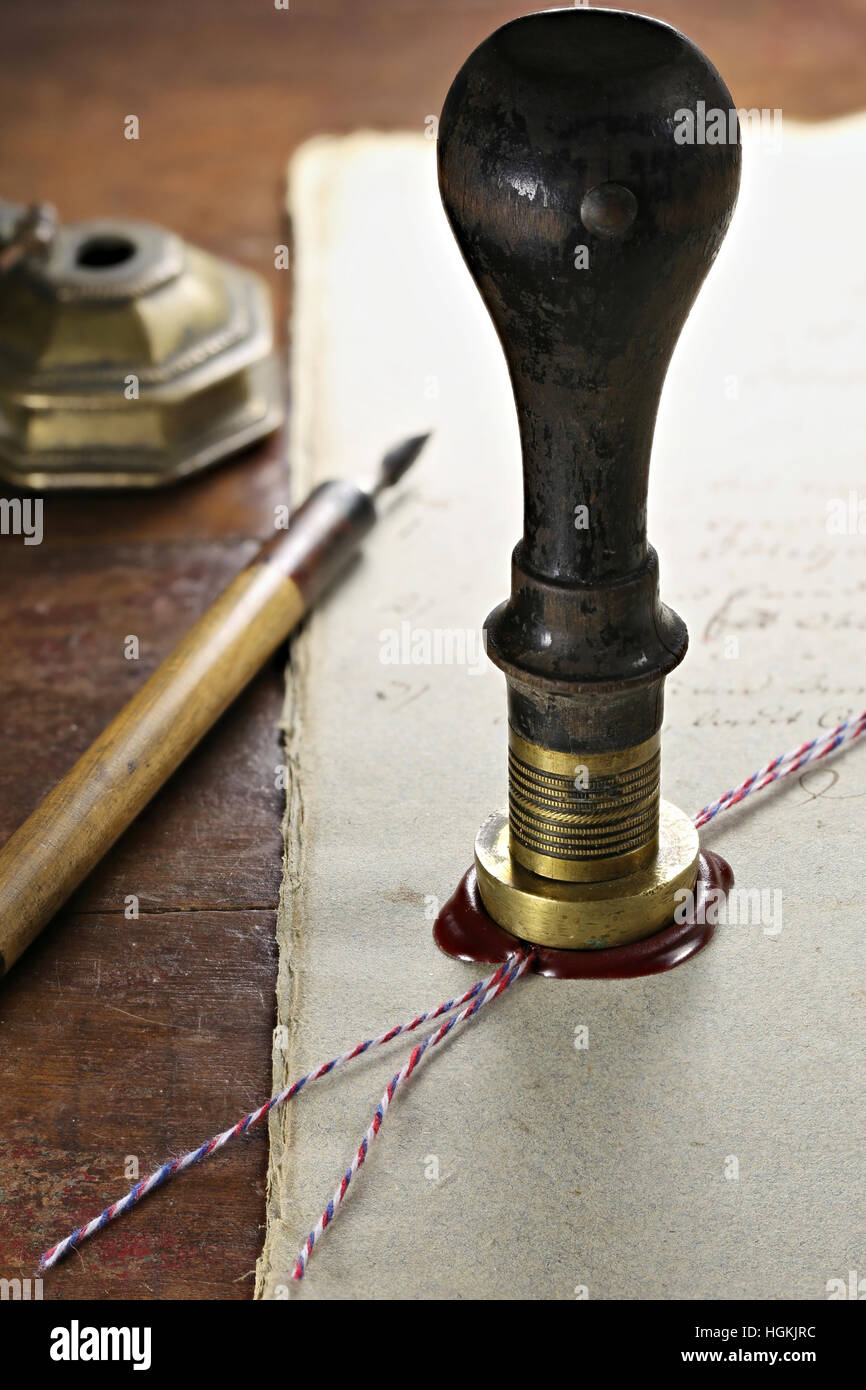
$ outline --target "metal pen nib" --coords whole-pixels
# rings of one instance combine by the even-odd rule
[[[376,498],[386,489],[396,484],[405,474],[421,452],[432,432],[428,432],[411,437],[394,446],[386,453],[381,461],[378,473],[369,491],[371,496]]]

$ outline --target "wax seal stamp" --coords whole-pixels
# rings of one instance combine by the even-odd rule
[[[675,140],[676,114],[696,105],[732,110],[730,94],[708,59],[685,37],[662,22],[626,13],[577,7],[521,17],[496,31],[467,59],[447,95],[439,127],[439,187],[450,224],[499,334],[514,390],[523,456],[524,530],[513,556],[511,596],[487,618],[487,653],[507,678],[509,804],[484,821],[475,844],[475,869],[483,906],[496,923],[520,939],[549,948],[586,951],[623,948],[671,925],[678,902],[698,882],[700,847],[690,817],[660,798],[660,734],[665,676],[684,658],[686,625],[659,597],[659,561],[645,534],[648,474],[655,419],[667,367],[688,312],[721,244],[735,205],[740,171],[740,143],[682,145]]]

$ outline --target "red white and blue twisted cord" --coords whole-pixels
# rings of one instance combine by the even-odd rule
[[[353,1178],[365,1162],[369,1148],[378,1135],[398,1087],[408,1080],[426,1052],[436,1046],[456,1027],[469,1020],[485,1005],[500,995],[527,970],[534,958],[534,951],[529,950],[512,957],[502,968],[498,981],[492,982],[483,994],[479,993],[470,1005],[446,1021],[439,1029],[425,1037],[414,1049],[408,1061],[392,1078],[375,1111],[373,1119],[340,1183],[322,1215],[302,1246],[291,1276],[296,1281],[302,1279],[315,1245],[336,1216]]]
[[[123,1197],[106,1208],[97,1216],[77,1229],[42,1255],[39,1266],[41,1270],[48,1269],[86,1240],[171,1178],[209,1157],[232,1139],[244,1133],[266,1116],[276,1107],[294,1098],[305,1087],[361,1056],[370,1049],[379,1046],[459,1008],[480,996],[486,997],[490,989],[496,985],[514,962],[510,960],[458,997],[444,1002],[404,1023],[392,1027],[378,1036],[359,1043],[339,1056],[315,1068],[242,1118],[236,1125],[213,1137],[203,1145],[163,1165],[137,1184]]]
[[[296,1096],[303,1088],[376,1047],[456,1010],[462,1010],[417,1044],[405,1066],[392,1078],[357,1152],[327,1208],[302,1248],[291,1277],[301,1280],[313,1250],[325,1229],[332,1223],[353,1178],[363,1164],[397,1090],[413,1073],[426,1052],[445,1038],[457,1026],[468,1021],[526,972],[535,957],[532,950],[517,953],[489,976],[477,982],[463,994],[357,1045],[302,1077],[242,1118],[237,1124],[193,1150],[165,1164],[135,1186],[125,1196],[45,1252],[40,1259],[40,1270],[46,1270],[166,1181],[207,1158],[265,1117],[271,1110]],[[866,732],[866,711],[838,725],[835,729],[773,759],[739,785],[699,811],[693,819],[697,828],[779,779],[797,772],[808,762],[821,760],[841,746],[849,744]]]
[[[780,778],[796,773],[808,762],[821,760],[842,745],[852,742],[866,732],[866,710],[840,724],[826,735],[817,737],[777,757],[753,774],[737,787],[727,792],[720,798],[704,807],[694,818],[694,823],[698,829],[722,811],[727,810],[738,804],[753,792],[762,790]]]

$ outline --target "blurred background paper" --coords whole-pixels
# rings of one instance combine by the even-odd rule
[[[863,1068],[862,819],[866,801],[866,749],[858,746],[709,825],[703,841],[730,859],[739,888],[763,893],[762,920],[721,926],[708,950],[667,975],[625,982],[521,982],[493,1010],[426,1060],[397,1104],[298,1294],[311,1298],[567,1298],[826,1298],[827,1282],[863,1265]],[[315,139],[292,161],[289,190],[295,249],[292,458],[295,497],[325,477],[363,473],[401,436],[431,426],[436,432],[352,579],[337,590],[293,647],[284,720],[289,769],[274,1088],[356,1042],[467,986],[483,972],[443,957],[431,941],[432,918],[470,862],[477,825],[506,795],[505,684],[480,653],[478,634],[488,611],[508,593],[510,552],[521,531],[519,446],[507,374],[494,332],[455,247],[436,193],[435,142],[411,134]],[[862,646],[866,615],[866,489],[863,466],[866,275],[861,252],[866,124],[854,119],[818,128],[786,126],[781,150],[746,144],[740,208],[675,354],[659,414],[650,491],[650,538],[660,553],[662,594],[688,622],[692,650],[668,683],[664,793],[694,812],[770,758],[863,707]],[[257,1296],[284,1298],[296,1252],[333,1191],[406,1049],[376,1052],[272,1115],[267,1238],[258,1269]]]

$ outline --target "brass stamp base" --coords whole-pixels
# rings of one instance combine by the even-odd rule
[[[590,883],[565,882],[537,876],[518,863],[510,853],[508,817],[504,809],[493,813],[481,826],[474,846],[479,888],[485,908],[498,924],[522,940],[559,949],[603,950],[643,939],[671,922],[678,901],[677,892],[695,887],[699,850],[698,833],[688,816],[669,803],[661,801],[658,855],[648,867],[618,878]]]

